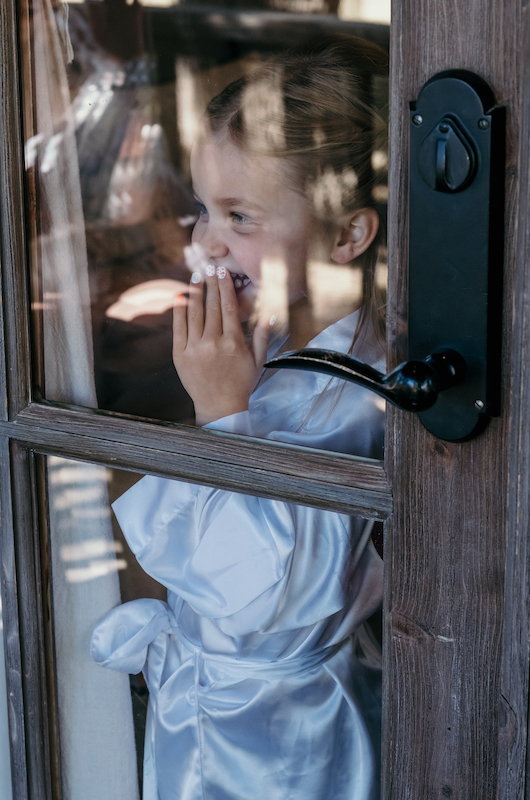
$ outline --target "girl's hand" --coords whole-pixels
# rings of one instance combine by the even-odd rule
[[[173,348],[173,361],[182,384],[194,402],[197,424],[203,425],[225,416],[247,409],[250,396],[259,380],[266,357],[270,327],[268,321],[257,325],[254,332],[252,346],[247,347],[239,318],[238,302],[232,279],[226,268],[218,268],[215,274],[206,276],[206,301],[203,309],[203,280],[200,273],[193,273],[188,303],[183,295],[177,295],[174,307]]]

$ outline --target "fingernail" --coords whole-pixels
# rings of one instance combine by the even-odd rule
[[[206,268],[206,272],[207,276],[211,277],[215,274],[216,270],[215,266],[208,264],[208,266]]]
[[[277,318],[277,315],[272,315],[270,318],[269,322],[270,326],[274,326],[275,323]]]
[[[225,278],[227,273],[226,268],[222,267],[218,267],[217,270],[217,275],[219,279],[221,279]]]
[[[201,280],[201,274],[198,272],[194,272],[191,277],[191,282],[195,284],[198,284]]]

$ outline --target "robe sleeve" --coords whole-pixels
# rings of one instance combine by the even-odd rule
[[[352,545],[352,530],[349,517],[339,513],[292,505],[284,502],[147,476],[136,484],[113,505],[116,515],[130,546],[144,570],[191,606],[196,613],[214,621],[224,633],[235,637],[254,632],[275,632],[312,625],[350,605],[364,588],[353,584],[348,570]],[[354,520],[354,545],[364,523]]]
[[[287,503],[147,476],[114,503],[113,507],[128,543],[145,571],[187,602],[198,614],[210,618],[223,618],[239,611],[285,576],[294,542],[293,521]]]

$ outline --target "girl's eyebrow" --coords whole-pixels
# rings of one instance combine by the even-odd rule
[[[252,208],[257,210],[264,211],[262,207],[257,204],[250,201],[244,198],[232,197],[222,197],[218,198],[215,198],[215,203],[223,207],[244,206],[248,208]]]
[[[237,206],[243,206],[246,208],[259,211],[265,214],[266,210],[263,207],[256,203],[250,201],[244,198],[234,197],[218,197],[214,199],[214,203],[220,207],[229,208]],[[203,203],[195,191],[193,191],[193,198],[199,203]]]
[[[215,204],[224,208],[232,208],[238,206],[246,209],[253,210],[265,213],[266,209],[256,203],[243,198],[235,197],[219,197],[214,199]]]

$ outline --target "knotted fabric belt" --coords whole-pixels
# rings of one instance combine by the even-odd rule
[[[93,631],[90,647],[91,658],[99,665],[120,671],[136,674],[142,670],[148,657],[148,649],[162,633],[176,636],[183,647],[193,655],[195,660],[201,660],[217,665],[226,677],[241,680],[244,676],[256,678],[279,678],[303,673],[324,663],[339,651],[344,643],[303,654],[273,661],[261,662],[235,658],[227,655],[206,653],[199,647],[188,640],[178,626],[174,615],[168,604],[156,599],[147,598],[129,602],[119,606],[109,612]]]

